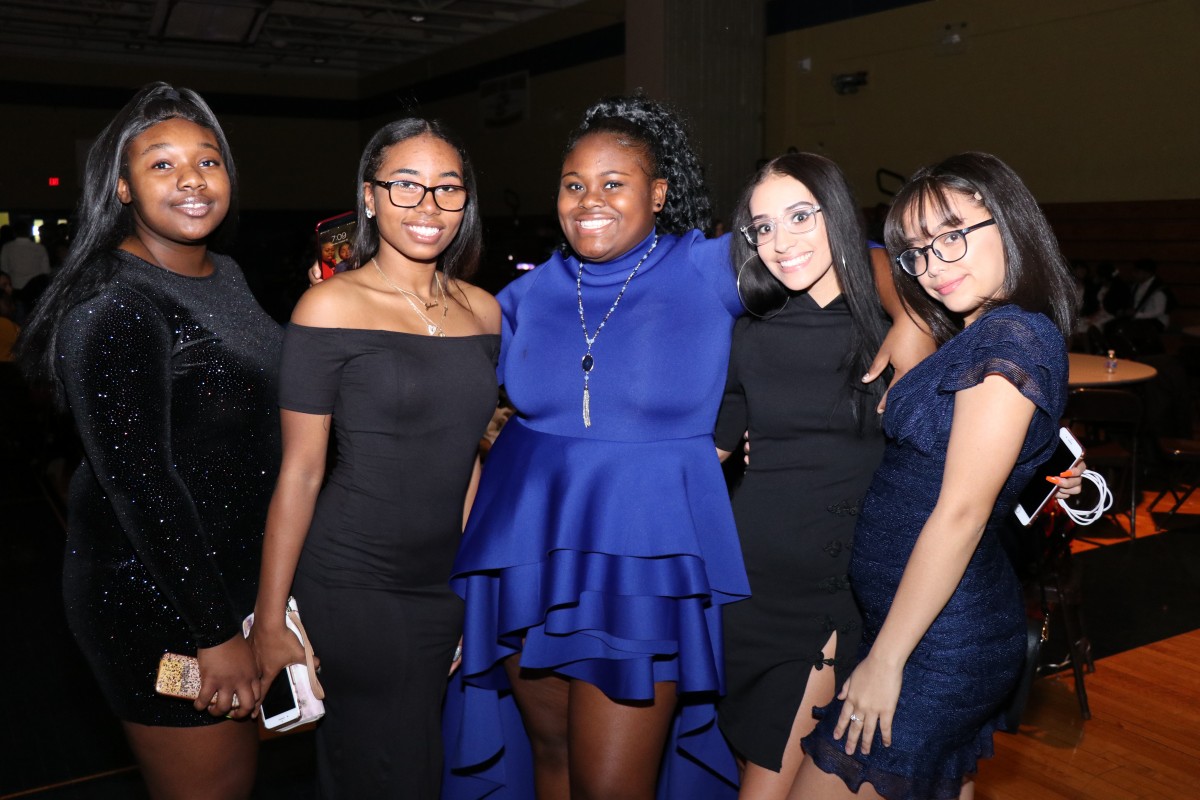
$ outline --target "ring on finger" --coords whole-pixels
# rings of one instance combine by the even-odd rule
[[[851,714],[849,719],[853,723],[861,723],[863,720],[856,714]]]

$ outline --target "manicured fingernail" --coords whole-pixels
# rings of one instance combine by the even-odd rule
[[[861,380],[864,382],[869,382],[869,381],[871,377],[869,373],[863,375]]]
[[[1057,485],[1059,484],[1061,479],[1055,476],[1046,476],[1046,480],[1051,483]]]
[[[1072,470],[1067,470],[1060,473],[1060,477],[1067,478],[1075,476]]]

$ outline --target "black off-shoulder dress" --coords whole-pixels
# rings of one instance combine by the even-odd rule
[[[316,328],[292,324],[287,328],[281,370],[280,407],[294,412],[331,415],[338,460],[320,493],[292,587],[322,669],[326,714],[317,729],[318,781],[322,798],[438,797],[442,755],[440,712],[449,668],[462,625],[462,601],[450,590],[448,581],[462,529],[464,502],[479,442],[497,405],[498,393],[495,371],[500,336],[434,337],[382,330]]]

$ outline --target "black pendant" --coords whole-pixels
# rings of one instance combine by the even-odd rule
[[[583,356],[581,364],[583,370],[586,374],[591,371],[594,365],[594,360],[592,355],[589,353]]]

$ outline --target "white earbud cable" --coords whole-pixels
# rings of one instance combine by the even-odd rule
[[[1103,476],[1092,470],[1086,470],[1081,477],[1091,481],[1098,488],[1099,496],[1096,506],[1090,510],[1081,510],[1070,507],[1065,499],[1059,499],[1059,504],[1070,518],[1077,524],[1083,526],[1089,525],[1097,520],[1110,509],[1113,503],[1113,496]]]

